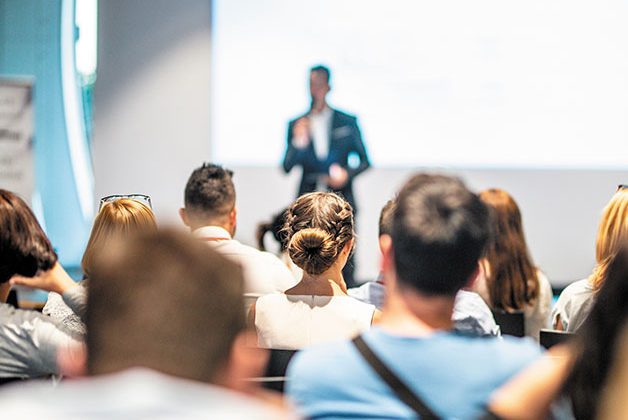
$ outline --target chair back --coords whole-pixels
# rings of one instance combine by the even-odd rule
[[[497,325],[499,325],[502,335],[509,335],[519,337],[525,337],[525,319],[522,311],[508,312],[501,310],[492,310]]]
[[[565,342],[571,339],[575,335],[572,333],[561,331],[546,329],[540,329],[540,345],[546,349],[549,349],[554,346]]]
[[[19,308],[18,296],[16,291],[15,289],[11,289],[7,297],[6,303],[11,305],[16,308]]]
[[[297,350],[270,349],[270,354],[268,364],[264,376],[259,378],[251,378],[249,381],[261,383],[262,387],[276,391],[283,392],[286,379],[286,373],[288,365],[293,356],[296,354]]]

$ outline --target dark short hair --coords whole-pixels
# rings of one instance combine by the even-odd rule
[[[24,201],[12,192],[0,188],[0,284],[9,280],[12,276],[17,274],[29,277],[33,276],[40,270],[44,271],[52,268],[57,261],[57,256],[49,240],[43,231],[32,211]]]
[[[464,286],[476,268],[490,235],[489,211],[476,194],[472,193],[459,179],[441,175],[419,174],[412,177],[402,188],[397,199],[397,206],[393,216],[393,226],[392,239],[397,276],[400,285],[410,287],[424,294],[453,296]]]
[[[330,81],[331,75],[329,68],[323,65],[319,64],[314,66],[310,68],[310,73],[315,72],[319,72],[324,74],[326,79],[326,81],[329,85]]]
[[[172,231],[146,232],[127,238],[97,255],[90,278],[86,322],[87,326],[88,370],[91,375],[111,373],[134,367],[145,367],[178,377],[205,382],[213,382],[219,370],[227,362],[235,338],[245,327],[243,275],[240,266],[184,233]]]
[[[380,212],[379,223],[379,236],[392,234],[393,216],[396,206],[396,199],[390,199],[384,206]]]
[[[263,222],[258,224],[256,235],[259,250],[265,251],[266,249],[264,242],[265,233],[271,232],[276,242],[279,243],[281,251],[285,251],[287,247],[287,243],[283,234],[281,233],[285,224],[286,209],[284,209],[273,216],[271,220],[267,222]]]
[[[232,178],[233,172],[218,165],[207,163],[194,170],[190,176],[186,185],[184,201],[186,210],[194,215],[208,218],[227,215],[234,208],[236,198],[235,189]]]

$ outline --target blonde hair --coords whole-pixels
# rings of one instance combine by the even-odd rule
[[[126,236],[137,231],[157,230],[156,220],[152,211],[147,205],[138,201],[130,199],[120,199],[105,204],[98,213],[95,219],[91,232],[81,263],[82,269],[85,276],[89,277],[95,256],[103,249],[108,241],[115,235],[119,235]]]
[[[622,188],[615,193],[605,208],[599,225],[596,242],[596,265],[591,276],[589,277],[589,281],[595,290],[599,289],[603,283],[607,273],[609,265],[625,241],[628,227],[628,188]]]

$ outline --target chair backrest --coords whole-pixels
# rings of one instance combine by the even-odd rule
[[[509,335],[519,337],[525,337],[525,321],[523,311],[512,312],[508,312],[500,310],[492,310],[497,325],[499,325],[502,335]]]
[[[265,375],[267,377],[285,377],[286,371],[289,363],[293,356],[296,354],[297,350],[292,350],[270,349],[270,356]]]
[[[564,343],[573,337],[575,334],[567,332],[545,329],[540,329],[540,343],[543,348],[548,349],[558,344]]]
[[[19,308],[18,296],[16,291],[17,290],[13,289],[12,290],[11,289],[7,298],[6,303],[11,305],[16,308]]]
[[[297,351],[298,350],[293,350],[271,349],[268,363],[266,371],[263,377],[248,379],[251,381],[260,383],[264,388],[273,390],[283,392],[286,379],[285,377],[287,368],[290,361]]]

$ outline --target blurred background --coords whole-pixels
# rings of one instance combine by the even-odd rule
[[[523,3],[480,0],[366,2],[351,0],[303,1],[259,0],[0,0],[0,125],[0,187],[16,190],[31,203],[66,266],[78,267],[99,199],[112,193],[142,193],[150,195],[160,224],[178,224],[185,183],[192,170],[206,160],[223,164],[235,171],[239,215],[237,240],[254,245],[256,225],[294,200],[299,174],[284,175],[280,168],[288,120],[308,110],[307,76],[310,66],[323,63],[332,69],[330,104],[357,116],[374,167],[354,181],[358,206],[357,279],[373,279],[378,273],[377,220],[381,207],[412,172],[423,169],[459,174],[475,190],[496,186],[510,192],[520,204],[532,256],[556,288],[587,276],[593,267],[595,234],[602,209],[620,183],[628,182],[628,4],[624,1],[591,2],[534,0]]]

